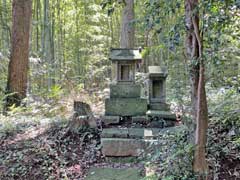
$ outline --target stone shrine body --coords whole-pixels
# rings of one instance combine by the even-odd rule
[[[141,57],[140,50],[136,49],[111,49],[110,58],[112,62],[112,81],[110,85],[110,98],[106,99],[105,104],[105,116],[108,119],[120,119],[120,117],[131,117],[145,115],[147,110],[147,99],[141,98],[141,86],[135,83],[135,74],[137,67],[138,63],[142,61]]]

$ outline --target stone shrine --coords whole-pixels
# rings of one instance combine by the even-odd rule
[[[168,73],[167,69],[166,67],[154,66],[150,66],[148,67],[149,71],[148,73],[149,81],[149,109],[146,113],[150,121],[154,121],[156,122],[152,124],[157,124],[161,127],[163,128],[165,127],[174,126],[176,118],[175,114],[170,113],[170,108],[168,104],[166,104],[166,80]],[[160,122],[161,123],[157,123],[156,121]]]
[[[148,99],[141,98],[141,85],[135,82],[135,72],[136,74],[138,64],[142,61],[141,52],[139,49],[111,49],[110,54],[110,59],[112,63],[112,80],[110,86],[110,97],[105,100],[105,113],[102,118],[104,127],[101,136],[102,153],[108,157],[138,157],[142,152],[146,152],[149,146],[153,146],[154,142],[158,142],[157,138],[158,134],[166,129],[166,127],[171,127],[175,126],[176,119],[175,115],[170,112],[169,106],[166,102],[166,80],[168,73],[166,67],[153,66],[149,66],[148,80],[149,82],[149,90]]]
[[[134,116],[145,115],[147,110],[147,99],[141,98],[141,86],[135,83],[135,74],[137,67],[138,63],[142,61],[140,50],[136,49],[111,49],[110,54],[110,59],[112,62],[112,81],[110,85],[110,98],[105,99],[105,123],[109,125],[108,120],[113,119],[118,121],[121,118],[132,117]]]

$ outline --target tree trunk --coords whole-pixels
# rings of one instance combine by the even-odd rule
[[[197,0],[185,0],[185,24],[187,33],[186,40],[186,51],[187,57],[191,62],[190,72],[191,92],[192,113],[192,118],[193,116],[194,121],[196,121],[197,111],[197,94],[199,78],[199,64],[198,60],[199,56],[199,49],[198,45],[197,38],[194,32],[194,27],[192,19],[195,19],[196,23],[199,24],[199,19],[197,15],[196,15],[192,17],[193,10],[195,5],[193,4],[196,4]]]
[[[208,167],[207,162],[205,156],[205,148],[207,140],[208,116],[208,112],[206,95],[205,88],[204,67],[204,63],[202,55],[203,53],[203,49],[202,38],[200,32],[199,23],[198,0],[185,0],[185,20],[187,31],[186,47],[187,51],[187,55],[191,62],[191,67],[190,71],[191,79],[191,95],[192,105],[193,119],[196,124],[195,137],[195,142],[196,148],[194,154],[194,159],[193,166],[194,172],[199,173],[199,179],[204,179],[206,174],[208,171]]]
[[[11,41],[12,45],[11,50],[11,55],[9,65],[8,76],[7,89],[7,93],[15,93],[8,96],[6,100],[6,108],[13,105],[19,106],[22,99],[26,97],[27,87],[27,78],[29,58],[29,42],[30,30],[32,10],[32,0],[13,0],[12,6],[13,8],[13,16],[12,37]]]
[[[134,18],[134,0],[125,0],[125,5],[122,14],[121,34],[120,41],[120,47],[123,48],[133,48],[134,46],[134,42],[135,30],[133,22]]]
[[[196,121],[197,127],[196,125],[195,139],[195,143],[196,147],[194,155],[194,162],[193,167],[195,172],[201,174],[199,175],[203,175],[203,177],[200,176],[199,180],[200,179],[204,179],[204,175],[206,175],[208,171],[208,165],[205,156],[205,148],[207,141],[208,118],[208,111],[206,94],[205,89],[204,67],[203,61],[204,60],[201,60],[200,67],[200,75],[198,87],[198,96],[197,107],[198,105]]]

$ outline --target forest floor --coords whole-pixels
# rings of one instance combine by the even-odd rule
[[[91,175],[97,174],[97,169],[102,168],[101,172],[106,172],[101,174],[106,174],[108,168],[118,169],[119,170],[123,169],[134,170],[129,176],[135,172],[140,172],[144,175],[144,165],[140,163],[116,163],[107,161],[101,154],[99,132],[95,130],[73,132],[69,131],[66,121],[62,121],[58,120],[50,121],[50,119],[42,119],[42,121],[32,122],[30,117],[21,118],[24,122],[20,120],[17,125],[17,131],[0,137],[0,180],[7,180],[17,179],[24,180],[40,180],[51,179],[56,180],[61,179],[72,180],[76,179],[81,180],[86,179],[86,175],[90,175],[88,179],[92,180]],[[230,180],[235,180],[240,179],[240,161],[233,157],[238,155],[235,149],[235,154],[232,152],[227,156],[223,154],[208,154],[209,162],[214,161],[218,157],[220,170],[209,179]],[[221,141],[227,136],[226,132],[221,132],[218,128],[218,138],[214,141]],[[213,163],[209,165],[213,173],[215,171]],[[232,145],[228,143],[222,148],[227,148]],[[211,127],[212,129],[217,127]],[[98,173],[96,176],[100,176]]]
[[[136,163],[119,163],[106,161],[104,157],[102,156],[100,146],[100,136],[98,131],[90,129],[76,132],[69,131],[67,125],[67,121],[57,119],[53,120],[48,118],[43,118],[40,120],[33,122],[31,118],[26,116],[17,120],[16,128],[11,132],[4,135],[0,133],[0,180],[7,180],[17,179],[22,180],[43,180],[50,179],[54,180],[63,179],[73,179],[84,180],[87,174],[94,176],[94,167],[96,171],[100,168],[106,171],[109,168],[121,170],[122,169],[131,169],[137,171],[129,171],[130,175],[143,170],[142,164]],[[122,172],[119,171],[118,174]]]
[[[58,116],[52,116],[46,119],[46,114],[39,110],[39,107],[31,110],[31,113],[28,113],[6,117],[0,115],[0,180],[43,180],[47,179],[52,180],[64,179],[67,180],[81,180],[86,179],[87,174],[99,176],[95,170],[98,168],[114,168],[115,170],[128,169],[134,169],[133,174],[137,171],[144,174],[144,167],[143,163],[119,163],[106,161],[101,152],[100,141],[100,132],[97,130],[80,130],[76,132],[69,131],[68,124],[68,118],[62,116],[65,113],[69,118],[72,112],[71,107],[67,110],[62,110],[62,106],[67,106],[72,107],[72,99],[84,100],[74,94],[74,97],[70,97],[71,100],[64,103],[61,102],[52,109],[57,111]],[[221,121],[211,120],[209,126],[207,154],[211,175],[209,179],[224,180],[236,180],[240,179],[240,138],[239,140],[240,130],[239,125],[231,122],[238,122],[240,110],[226,114],[226,117],[230,117],[225,122]],[[103,102],[99,99],[99,95],[92,95],[86,98],[96,100],[91,107],[94,112],[101,115],[103,107]],[[49,110],[50,105],[44,105],[43,112],[53,113]]]

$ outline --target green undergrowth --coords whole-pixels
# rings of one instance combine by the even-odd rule
[[[8,134],[9,129],[2,130],[1,133],[6,135],[0,137],[1,146],[0,149],[0,179],[8,180],[15,179],[28,180],[31,176],[31,180],[62,179],[69,179],[82,178],[90,166],[101,159],[101,154],[99,148],[100,141],[98,132],[96,130],[88,129],[80,129],[77,131],[72,131],[68,128],[68,124],[66,120],[55,120],[49,121],[47,125],[40,121],[36,124],[25,121],[22,125],[18,124],[17,126],[11,127],[11,131],[16,131],[16,129],[21,129],[18,133]],[[24,123],[26,127],[22,127]],[[9,116],[6,121],[10,119]]]
[[[160,145],[158,149],[153,149],[152,153],[150,153],[148,157],[148,161],[146,161],[146,167],[151,170],[151,168],[154,172],[150,177],[146,177],[146,180],[156,180],[160,178],[164,180],[171,180],[178,179],[187,180],[196,179],[192,171],[193,149],[193,145],[188,142],[190,142],[189,137],[189,132],[186,127],[182,126],[183,127],[177,127],[180,129],[173,131],[166,131],[162,134],[159,135],[159,140],[161,140]]]
[[[214,94],[209,101],[210,111],[211,119],[210,117],[208,136],[208,142],[207,146],[208,154],[208,158],[210,169],[210,176],[219,178],[220,179],[235,179],[240,177],[240,115],[240,101],[239,92],[234,88],[230,88],[228,89],[221,89],[221,91],[215,92],[215,96]]]

